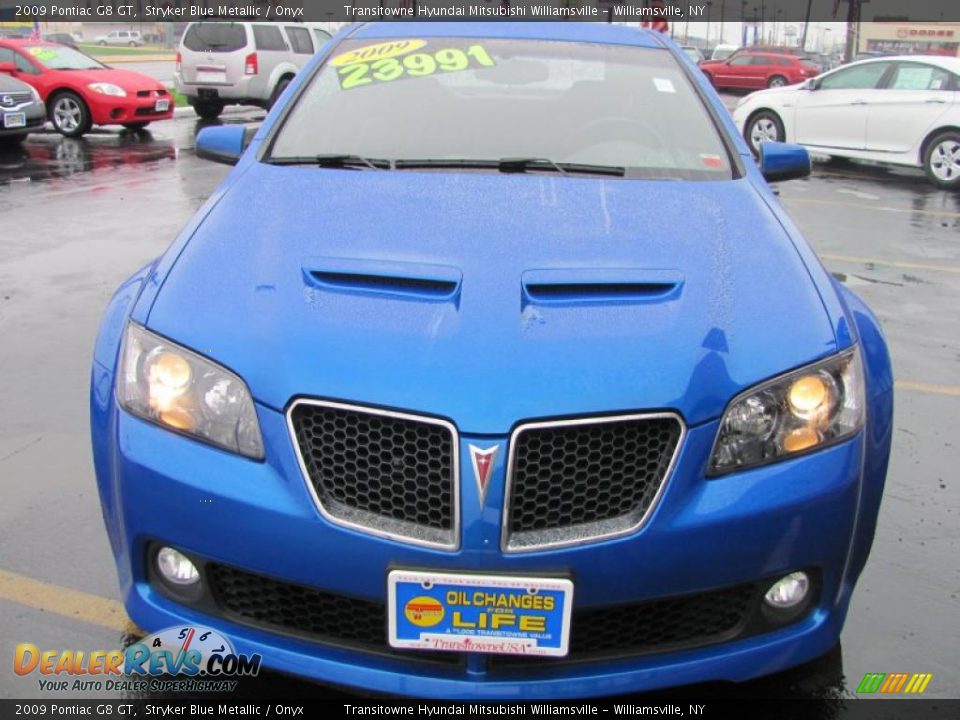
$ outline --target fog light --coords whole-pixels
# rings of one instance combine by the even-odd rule
[[[782,609],[794,608],[806,599],[810,586],[810,580],[806,573],[799,571],[790,574],[776,581],[767,591],[764,598],[766,603],[773,608]]]
[[[173,548],[169,547],[162,547],[157,554],[156,563],[159,571],[164,579],[176,585],[183,586],[193,585],[199,581],[199,572],[189,558]]]

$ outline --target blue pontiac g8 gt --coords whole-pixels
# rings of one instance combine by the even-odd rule
[[[809,174],[809,158],[801,147],[765,143],[758,167],[713,90],[673,43],[656,33],[596,24],[386,24],[351,26],[327,44],[293,82],[257,131],[223,125],[200,132],[197,153],[237,165],[165,253],[124,283],[107,308],[95,349],[92,377],[92,437],[99,491],[127,611],[148,632],[179,623],[202,624],[231,637],[238,652],[262,654],[265,667],[337,684],[417,696],[532,699],[621,693],[710,680],[742,681],[803,663],[833,649],[872,543],[890,450],[893,382],[885,341],[870,309],[827,274],[766,183]]]

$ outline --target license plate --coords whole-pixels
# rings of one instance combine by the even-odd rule
[[[226,73],[221,71],[198,71],[196,75],[196,83],[209,83],[222,84],[226,83]]]
[[[5,128],[13,128],[24,127],[26,124],[26,116],[24,112],[17,113],[3,113],[3,123]]]
[[[169,106],[169,99],[157,99],[155,105],[155,111],[160,112],[164,112],[168,110]]]
[[[574,584],[568,579],[453,574],[395,570],[388,575],[389,642],[392,647],[447,651],[542,656],[563,656],[567,654]]]

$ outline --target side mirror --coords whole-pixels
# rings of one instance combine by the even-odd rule
[[[16,71],[16,65],[12,62],[7,61],[5,62],[0,62],[0,73],[12,73]]]
[[[811,161],[808,151],[800,145],[765,141],[760,144],[760,170],[766,180],[772,182],[796,179],[811,175]]]
[[[204,128],[198,133],[196,141],[196,151],[197,157],[228,165],[235,165],[252,139],[256,132],[257,128],[250,128],[240,125],[231,125],[227,126],[217,126]]]
[[[808,78],[802,85],[802,89],[808,90],[812,91],[817,89],[818,86],[816,78]]]

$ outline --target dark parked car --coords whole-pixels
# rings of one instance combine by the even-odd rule
[[[37,92],[31,87],[7,74],[13,67],[13,62],[4,62],[0,55],[0,142],[19,142],[26,138],[29,132],[40,128],[44,125],[46,118],[45,106]]]
[[[751,50],[738,52],[723,61],[706,61],[700,65],[701,69],[716,88],[736,88],[757,89],[771,87],[780,87],[795,84],[820,74],[820,67],[803,58],[772,52],[759,52]]]
[[[62,44],[75,49],[78,49],[77,43],[73,36],[68,33],[49,33],[43,35],[43,41]]]

